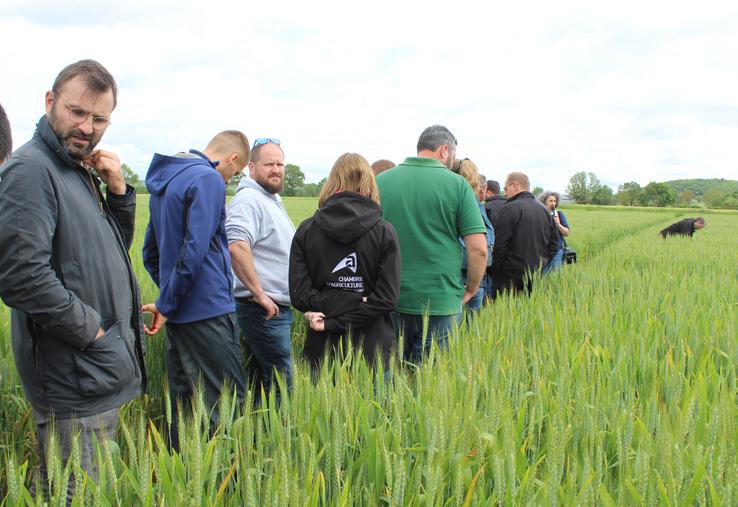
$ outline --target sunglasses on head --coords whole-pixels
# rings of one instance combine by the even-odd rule
[[[280,140],[279,140],[275,138],[257,138],[254,142],[253,147],[252,149],[265,144],[271,143],[276,145],[280,145],[281,144]]]

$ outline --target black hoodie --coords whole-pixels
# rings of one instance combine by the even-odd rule
[[[291,305],[303,312],[314,311],[325,313],[325,332],[317,332],[309,329],[305,345],[305,355],[316,365],[327,343],[337,344],[337,340],[351,329],[352,340],[356,343],[363,342],[364,353],[368,359],[373,360],[377,344],[381,345],[383,359],[387,361],[395,335],[390,313],[394,308],[399,295],[401,267],[399,245],[394,227],[382,218],[380,206],[368,198],[352,192],[340,192],[330,197],[313,217],[304,221],[296,231],[291,247],[289,273]]]

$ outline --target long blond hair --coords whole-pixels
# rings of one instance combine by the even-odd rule
[[[356,153],[344,153],[336,161],[319,195],[319,207],[322,208],[328,198],[338,191],[349,191],[354,192],[369,198],[379,204],[379,194],[374,175],[370,165],[364,157]]]
[[[477,167],[472,161],[467,158],[459,160],[460,159],[455,160],[452,166],[452,171],[462,176],[469,184],[475,194],[476,194],[481,184]]]

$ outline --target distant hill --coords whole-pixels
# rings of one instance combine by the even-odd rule
[[[738,181],[734,180],[721,179],[685,179],[666,181],[665,183],[671,187],[678,196],[681,192],[689,190],[694,192],[696,198],[700,199],[708,190],[718,190],[727,194],[731,194],[738,191]]]

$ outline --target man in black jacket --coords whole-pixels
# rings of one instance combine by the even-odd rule
[[[687,218],[672,224],[659,232],[663,239],[669,236],[687,236],[692,237],[695,231],[702,229],[705,225],[705,220],[701,217],[695,218]]]
[[[96,61],[84,60],[63,68],[45,99],[46,113],[40,120],[32,140],[20,147],[0,169],[0,218],[0,296],[11,309],[11,329],[15,362],[37,426],[42,484],[46,484],[45,457],[53,419],[64,464],[71,454],[73,434],[79,432],[81,467],[94,477],[96,473],[94,441],[112,438],[117,424],[119,406],[140,394],[145,383],[139,291],[128,254],[134,232],[136,191],[124,181],[119,158],[114,153],[94,149],[104,134],[116,103],[117,85],[107,70]],[[100,180],[107,185],[107,198],[101,193]],[[68,495],[72,497],[75,480],[71,477]]]
[[[495,180],[487,180],[486,185],[485,208],[489,219],[493,226],[496,227],[495,222],[500,211],[505,202],[505,198],[500,195],[500,190],[499,183]]]
[[[519,171],[508,174],[504,189],[507,201],[501,209],[494,224],[495,230],[495,248],[492,269],[493,286],[492,295],[493,300],[502,292],[509,290],[515,293],[525,290],[529,293],[532,289],[532,274],[542,269],[554,255],[558,247],[558,237],[552,217],[529,190],[530,184],[527,176]]]

